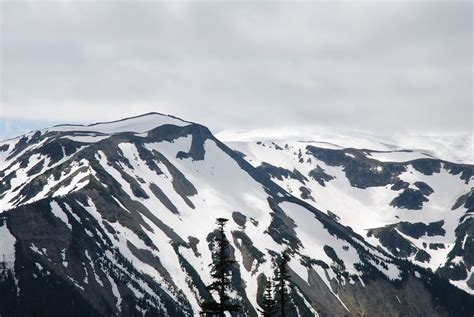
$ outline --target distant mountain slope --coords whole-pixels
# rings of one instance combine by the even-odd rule
[[[225,130],[216,134],[217,138],[225,143],[232,142],[244,142],[273,141],[286,142],[295,141],[308,142],[317,147],[338,149],[351,148],[368,150],[367,155],[373,155],[382,161],[406,161],[418,158],[435,158],[461,164],[474,164],[474,141],[472,133],[463,133],[440,135],[428,135],[400,133],[391,137],[384,137],[365,132],[343,129],[338,129],[323,127],[315,127],[287,128],[283,127],[276,129],[236,130]]]
[[[243,305],[239,316],[256,316],[263,289],[263,277],[272,275],[275,262],[284,249],[291,253],[290,269],[292,285],[288,316],[380,316],[446,316],[473,315],[474,298],[426,270],[396,258],[366,242],[365,238],[307,202],[290,193],[271,180],[267,169],[254,166],[213,136],[206,127],[167,116],[153,113],[120,121],[85,126],[60,126],[35,132],[0,144],[0,200],[1,204],[0,237],[0,315],[62,316],[66,315],[175,316],[199,315],[199,302],[212,296],[204,286],[210,283],[209,265],[211,261],[210,242],[214,234],[216,217],[230,218],[227,230],[236,263],[232,270],[233,296]]]
[[[400,258],[407,259],[423,267],[428,268],[450,279],[453,284],[474,294],[474,262],[471,257],[474,253],[473,184],[474,165],[455,163],[432,158],[423,153],[409,150],[385,151],[339,147],[335,143],[330,146],[320,142],[290,141],[280,140],[226,142],[255,167],[268,175],[283,188],[331,216],[342,224],[349,226],[371,243]]]

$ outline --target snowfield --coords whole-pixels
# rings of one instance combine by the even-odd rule
[[[437,160],[426,151],[402,149],[388,144],[389,140],[378,140],[374,138],[359,140],[361,136],[339,137],[327,134],[310,134],[307,138],[302,135],[305,130],[275,131],[257,131],[246,132],[224,132],[219,134],[231,148],[242,154],[247,161],[257,168],[265,168],[266,164],[278,168],[283,168],[284,172],[273,170],[268,172],[273,181],[292,194],[305,200],[312,205],[330,215],[336,215],[339,222],[350,227],[372,244],[390,253],[389,249],[373,236],[368,234],[371,229],[385,227],[400,223],[423,224],[442,222],[443,234],[431,234],[425,233],[415,239],[394,228],[396,233],[414,247],[427,253],[430,259],[423,262],[413,254],[407,258],[418,265],[435,271],[450,262],[448,255],[455,246],[457,240],[456,231],[471,209],[466,207],[453,208],[459,198],[470,193],[474,176],[465,179],[461,174],[453,175],[447,163],[440,162],[439,172],[427,173],[415,169],[411,162],[418,160]],[[400,195],[400,190],[392,190],[393,182],[383,186],[369,186],[362,188],[353,185],[346,172],[347,165],[338,165],[319,159],[307,150],[308,146],[333,151],[339,151],[347,158],[362,162],[364,156],[373,164],[372,171],[383,175],[386,164],[405,164],[407,169],[396,178],[406,183],[407,188],[417,191],[417,183],[427,184],[433,192],[428,194],[419,211],[393,205],[393,201]],[[321,183],[312,176],[316,166],[331,178]],[[469,270],[464,282],[456,281],[455,285],[470,293],[474,291],[465,284],[471,274]],[[350,152],[352,148],[361,149],[356,156]],[[447,157],[453,159],[458,150]],[[305,188],[306,197],[301,190]],[[468,170],[473,167],[465,165]],[[430,248],[435,245],[442,247]]]
[[[235,130],[225,130],[217,133],[216,137],[227,144],[238,142],[279,141],[298,141],[313,144],[318,147],[331,148],[352,148],[386,152],[382,154],[371,154],[374,158],[383,161],[393,160],[398,162],[411,160],[416,158],[431,157],[452,162],[467,164],[474,164],[474,142],[472,133],[468,134],[435,135],[397,134],[391,137],[383,137],[374,135],[370,133],[351,130],[319,127],[287,128],[283,127],[278,129]]]

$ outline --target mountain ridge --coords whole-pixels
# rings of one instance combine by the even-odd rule
[[[182,126],[171,124],[163,124],[145,132],[119,132],[102,139],[92,131],[81,131],[91,139],[78,139],[77,131],[48,130],[43,133],[30,133],[3,151],[0,183],[10,185],[0,190],[3,218],[0,228],[15,251],[13,262],[3,272],[0,293],[9,295],[14,307],[27,314],[36,309],[42,314],[47,312],[40,304],[51,303],[53,294],[64,288],[67,300],[48,315],[58,315],[69,310],[71,298],[89,310],[91,315],[140,315],[146,311],[151,315],[197,315],[200,300],[211,296],[203,287],[210,282],[206,267],[210,261],[209,241],[215,217],[225,216],[230,219],[228,231],[237,265],[233,269],[234,295],[243,305],[242,315],[256,316],[262,277],[271,275],[273,264],[282,250],[287,248],[291,253],[290,269],[293,283],[291,312],[304,316],[325,315],[355,315],[365,310],[370,316],[384,310],[388,315],[406,314],[453,315],[456,310],[467,312],[474,310],[471,298],[426,270],[400,260],[368,244],[364,236],[341,224],[303,199],[295,197],[232,149],[214,137],[206,127],[193,123]],[[440,284],[459,298],[453,299],[438,288]],[[43,285],[43,293],[38,297],[34,290]],[[418,293],[418,303],[411,297]],[[0,306],[0,311],[6,311],[8,306]],[[31,302],[30,307],[23,307],[25,302]]]
[[[247,130],[241,130],[235,129],[219,131],[215,136],[228,144],[242,142],[273,141],[277,142],[286,141],[295,141],[312,143],[316,146],[327,148],[341,149],[352,148],[360,150],[367,150],[373,152],[408,152],[412,153],[420,158],[425,157],[437,158],[455,163],[466,164],[474,164],[474,151],[473,147],[474,141],[471,133],[455,133],[443,135],[429,134],[398,133],[392,136],[380,136],[370,132],[347,129],[338,129],[330,127],[321,126],[317,127],[304,127],[298,128],[292,127],[288,127]]]
[[[348,148],[331,149],[319,147],[312,143],[281,140],[277,141],[227,142],[230,146],[243,155],[255,167],[267,173],[271,179],[290,192],[337,219],[346,225],[350,226],[367,240],[398,257],[409,258],[420,265],[439,271],[445,276],[451,275],[453,283],[472,293],[472,262],[470,258],[473,235],[473,224],[471,218],[474,210],[470,200],[473,190],[472,184],[474,172],[474,166],[469,164],[457,164],[433,158],[416,158],[412,160],[380,160],[367,154],[367,150]],[[458,262],[460,258],[465,258],[465,263]],[[459,281],[464,280],[464,287]],[[430,229],[436,225],[438,229]],[[439,268],[445,263],[445,268]]]

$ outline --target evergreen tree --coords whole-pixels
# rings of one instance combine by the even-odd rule
[[[285,250],[282,254],[276,270],[275,283],[276,281],[275,294],[275,299],[278,304],[278,308],[281,317],[285,317],[286,313],[286,306],[288,298],[287,284],[289,283],[288,264],[290,258],[287,252]]]
[[[263,317],[271,317],[275,312],[275,301],[273,295],[273,285],[272,281],[269,277],[266,282],[266,286],[265,291],[263,297],[263,303],[262,301],[261,309],[259,310]]]
[[[229,258],[229,244],[224,231],[224,227],[229,219],[217,218],[216,223],[218,227],[218,231],[217,235],[214,239],[212,247],[212,262],[209,266],[211,267],[211,275],[213,282],[206,288],[217,293],[219,297],[219,302],[215,302],[214,300],[204,301],[201,305],[203,315],[208,316],[225,316],[224,312],[235,312],[239,310],[240,305],[231,302],[230,298],[227,294],[227,290],[231,287],[230,268],[235,262]]]
[[[18,295],[17,293],[18,289],[15,280],[13,268],[10,268],[7,263],[4,254],[3,260],[0,264],[0,315],[4,314],[7,316],[11,316],[15,315],[15,309],[18,303]]]

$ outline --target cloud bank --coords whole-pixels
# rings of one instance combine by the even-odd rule
[[[17,2],[3,1],[1,5],[1,120],[32,122],[47,120],[57,122],[91,122],[121,118],[151,111],[168,113],[207,125],[214,131],[230,128],[248,129],[262,127],[327,125],[363,129],[377,133],[388,134],[402,130],[435,132],[472,131],[473,122],[472,33],[472,2],[409,1],[405,2],[153,2],[102,1],[50,2]]]

